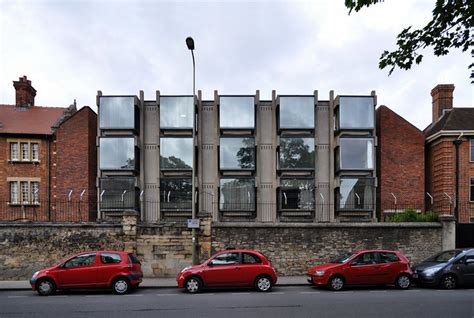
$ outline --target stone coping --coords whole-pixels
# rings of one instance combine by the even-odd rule
[[[382,222],[372,223],[301,223],[253,223],[245,222],[247,223],[229,222],[212,222],[212,228],[318,228],[322,229],[327,228],[398,228],[442,228],[442,224],[438,222],[414,222],[386,223]]]
[[[6,228],[6,227],[10,228],[33,227],[48,227],[55,228],[53,227],[70,228],[122,228],[122,223],[99,223],[95,222],[79,223],[62,223],[40,222],[24,222],[20,223],[6,222],[0,222],[0,228]]]

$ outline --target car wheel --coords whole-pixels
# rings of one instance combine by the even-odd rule
[[[255,287],[258,291],[263,292],[267,292],[271,290],[273,285],[272,280],[270,277],[266,276],[259,276],[255,281]]]
[[[407,275],[403,274],[397,277],[395,284],[398,289],[408,289],[411,285],[411,278]]]
[[[38,280],[36,287],[36,289],[39,295],[43,296],[47,296],[52,294],[56,291],[56,287],[53,281],[49,279],[43,279],[39,281]]]
[[[202,286],[202,283],[200,279],[196,277],[191,277],[186,281],[185,285],[186,291],[189,293],[197,293],[201,290]]]
[[[343,289],[345,284],[343,277],[339,276],[334,276],[329,279],[328,284],[329,289],[333,290],[334,291],[339,291]]]
[[[440,281],[440,286],[444,289],[455,289],[457,285],[457,280],[455,276],[453,275],[448,274],[448,275],[443,276]]]
[[[112,289],[115,294],[117,294],[121,295],[125,294],[129,291],[131,286],[129,281],[125,278],[122,277],[115,279],[112,284]]]

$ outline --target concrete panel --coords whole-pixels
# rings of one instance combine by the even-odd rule
[[[144,107],[145,114],[144,115],[144,144],[159,144],[159,123],[158,106],[150,106],[148,105]]]
[[[263,222],[275,222],[276,218],[276,189],[273,188],[273,183],[261,183],[258,189],[259,198],[257,202],[257,212],[258,218]]]

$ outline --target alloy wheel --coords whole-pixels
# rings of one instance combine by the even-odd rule
[[[337,291],[342,290],[344,286],[344,280],[340,277],[337,276],[330,279],[329,285],[332,290]]]
[[[38,285],[37,290],[40,295],[46,296],[51,294],[55,291],[55,287],[53,283],[49,280],[45,279],[45,280],[40,281]]]
[[[411,283],[411,282],[410,278],[406,275],[402,275],[397,278],[397,282],[396,285],[401,289],[406,289],[410,287]]]
[[[271,281],[268,277],[262,276],[263,277],[259,277],[256,282],[256,286],[259,291],[265,292],[270,290],[272,286],[272,282]]]
[[[129,284],[127,280],[123,279],[118,279],[114,282],[113,286],[114,292],[118,294],[123,294],[127,292],[129,288]]]
[[[448,275],[441,278],[441,287],[445,289],[452,289],[456,288],[456,283],[457,285],[456,278],[452,275]]]
[[[190,293],[198,293],[201,287],[201,283],[198,279],[193,277],[193,278],[188,279],[186,283],[186,290]]]

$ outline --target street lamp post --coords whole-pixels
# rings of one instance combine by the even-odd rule
[[[186,37],[186,44],[192,55],[193,67],[193,118],[192,141],[193,145],[192,156],[192,219],[194,220],[196,219],[195,196],[195,136],[195,126],[196,122],[195,111],[195,60],[193,51],[195,50],[194,41],[192,37]],[[196,249],[197,245],[196,238],[196,228],[192,227],[192,261],[193,265],[197,265],[197,254]]]

